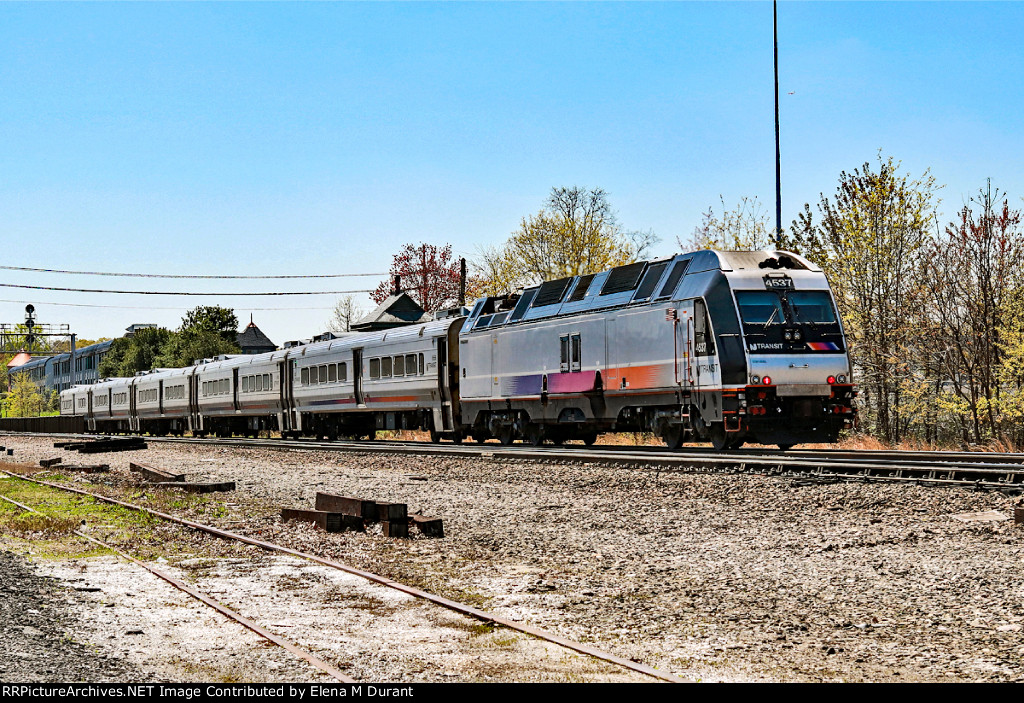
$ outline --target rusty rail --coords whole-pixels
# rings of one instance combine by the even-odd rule
[[[109,550],[121,557],[141,567],[175,587],[245,627],[256,634],[302,659],[342,683],[358,683],[355,679],[348,677],[313,654],[289,642],[222,604],[214,598],[191,587],[179,580],[94,537],[75,530],[73,534],[101,547]],[[29,512],[45,515],[39,511],[0,494],[1,499],[17,506]],[[31,481],[33,480],[11,474],[4,471],[6,475]]]
[[[93,498],[99,501],[135,510],[218,537],[237,541],[273,551],[309,560],[393,589],[482,621],[499,625],[558,645],[596,659],[602,660],[665,682],[684,683],[689,682],[674,675],[569,639],[534,626],[518,623],[503,617],[415,588],[380,575],[354,568],[345,564],[286,547],[177,517],[147,508],[75,488],[38,480],[0,470],[4,474],[11,477]]]

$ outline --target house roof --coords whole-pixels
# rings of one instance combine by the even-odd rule
[[[405,292],[389,296],[375,309],[357,322],[351,325],[352,331],[369,331],[390,328],[429,321],[430,319],[421,306]]]
[[[247,350],[272,351],[277,349],[275,344],[251,321],[246,328],[237,335],[237,343],[244,353]]]
[[[33,358],[27,352],[18,352],[6,365],[7,368],[13,368],[21,366],[28,362]]]

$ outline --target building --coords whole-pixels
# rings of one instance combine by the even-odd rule
[[[91,384],[99,381],[98,368],[102,359],[110,349],[113,341],[108,340],[75,350],[73,361],[72,354],[67,352],[51,356],[33,358],[21,364],[9,369],[9,377],[12,383],[17,374],[27,373],[42,391],[48,393],[54,390],[60,392],[76,384]]]
[[[383,330],[421,322],[426,322],[433,319],[431,315],[427,314],[421,306],[405,292],[399,292],[388,297],[374,310],[357,322],[351,325],[351,331],[370,331]]]
[[[251,316],[250,322],[244,330],[237,335],[237,342],[242,354],[257,354],[275,351],[277,347],[254,323]]]

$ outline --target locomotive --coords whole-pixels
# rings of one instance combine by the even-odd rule
[[[733,252],[704,250],[653,261],[636,262],[598,273],[547,281],[512,295],[477,299],[468,313],[378,332],[347,334],[339,338],[253,356],[222,357],[181,369],[166,369],[69,389],[61,394],[61,414],[84,415],[91,431],[230,436],[272,430],[286,437],[374,437],[377,430],[418,429],[428,431],[433,441],[495,438],[505,445],[521,439],[533,445],[579,440],[591,445],[604,432],[654,432],[674,449],[686,442],[710,441],[716,449],[731,449],[753,442],[788,448],[800,443],[831,442],[856,421],[855,392],[843,328],[824,272],[799,255],[782,251]]]

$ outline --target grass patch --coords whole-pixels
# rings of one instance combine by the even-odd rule
[[[26,512],[4,501],[0,501],[4,507],[0,513],[0,535],[20,543],[20,548],[36,556],[52,558],[80,558],[86,555],[108,553],[72,534],[77,528],[107,542],[125,542],[149,539],[153,534],[157,519],[137,511],[96,501],[89,497],[70,493],[11,477],[0,477],[0,494],[39,511],[42,515]]]

